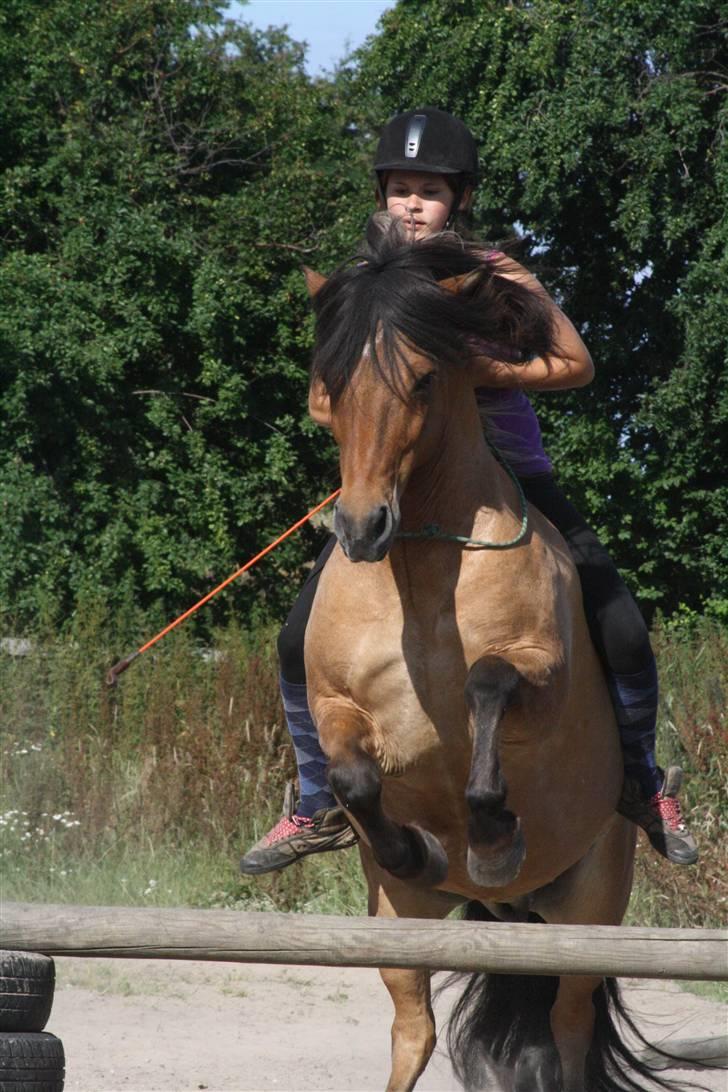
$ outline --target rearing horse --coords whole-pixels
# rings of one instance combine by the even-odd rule
[[[382,234],[365,261],[338,270],[329,280],[307,272],[318,320],[312,376],[330,396],[332,429],[340,450],[342,489],[335,516],[336,547],[322,574],[305,640],[310,705],[327,756],[331,786],[360,832],[371,915],[442,918],[457,904],[476,899],[495,918],[570,923],[619,924],[630,896],[635,829],[615,813],[624,773],[611,702],[583,615],[579,582],[566,545],[552,525],[532,508],[523,532],[522,496],[485,441],[474,394],[473,345],[484,342],[544,354],[551,349],[548,321],[525,289],[493,273],[474,247],[444,236],[408,245]],[[468,1088],[483,1088],[489,1061],[510,1070],[509,1085],[521,1092],[564,1092],[645,1087],[606,1076],[606,1061],[592,1043],[604,1039],[606,986],[597,976],[540,980],[541,990],[520,976],[478,976],[489,983],[487,995],[472,988],[456,1034],[454,1064]],[[394,1006],[391,1090],[412,1090],[436,1043],[428,971],[382,969]],[[431,524],[466,543],[420,534]]]

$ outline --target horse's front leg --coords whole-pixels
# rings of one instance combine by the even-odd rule
[[[357,823],[378,864],[398,879],[412,881],[425,886],[435,886],[445,879],[447,872],[447,857],[439,841],[431,834],[413,825],[401,825],[391,820],[384,811],[381,803],[382,781],[378,765],[371,753],[374,749],[372,720],[366,713],[354,706],[335,699],[318,703],[315,713],[322,747],[329,758],[328,780],[336,797]]]
[[[503,886],[513,881],[519,872],[526,853],[519,820],[506,806],[507,786],[502,773],[499,756],[500,722],[507,709],[518,701],[524,680],[514,665],[498,656],[484,656],[474,663],[469,672],[465,688],[473,745],[471,768],[466,793],[469,814],[467,868],[472,881],[487,887]]]
[[[391,1032],[392,1054],[392,1067],[386,1092],[410,1092],[427,1065],[436,1044],[435,1022],[431,1004],[430,971],[423,969],[380,968],[380,975],[391,996],[395,1012]],[[369,914],[381,917],[405,917],[444,918],[460,900],[438,891],[423,891],[392,879],[377,866],[369,847],[359,844],[369,890]]]

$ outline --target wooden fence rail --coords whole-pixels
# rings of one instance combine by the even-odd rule
[[[59,955],[178,959],[341,966],[427,967],[433,970],[469,971],[484,970],[501,973],[609,975],[659,979],[728,980],[728,930],[668,929],[393,919],[206,910],[27,904],[0,902],[0,948]]]

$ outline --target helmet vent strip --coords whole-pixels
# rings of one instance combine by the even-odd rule
[[[424,115],[415,115],[411,121],[407,128],[405,139],[405,158],[417,158],[419,151],[421,139],[427,122],[427,117]]]

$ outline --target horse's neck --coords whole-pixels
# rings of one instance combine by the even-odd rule
[[[478,513],[488,514],[494,523],[503,518],[512,517],[514,508],[511,490],[504,486],[503,475],[484,438],[482,426],[472,390],[467,388],[456,398],[443,424],[440,440],[432,457],[415,469],[401,500],[402,530],[417,530],[428,524],[436,524],[455,533],[468,533]]]

